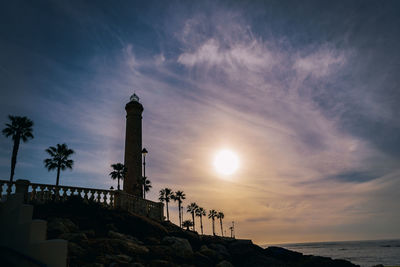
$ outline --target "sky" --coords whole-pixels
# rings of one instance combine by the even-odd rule
[[[187,196],[184,205],[194,202],[208,210],[215,209],[225,212],[224,226],[226,230],[235,221],[236,237],[252,239],[257,244],[298,242],[400,238],[400,98],[399,81],[400,1],[92,1],[17,1],[1,1],[0,8],[0,122],[3,129],[9,115],[29,116],[34,122],[34,139],[20,145],[15,178],[40,183],[55,183],[56,173],[44,169],[45,148],[64,142],[75,151],[73,170],[62,171],[60,183],[65,185],[104,188],[117,185],[109,178],[110,164],[124,161],[125,119],[124,106],[135,91],[143,105],[143,145],[149,152],[146,159],[146,174],[154,185],[147,198],[157,201],[159,189],[167,187],[184,191]],[[241,167],[228,177],[218,174],[213,166],[213,159],[220,149],[230,149],[238,155]],[[0,176],[4,181],[9,178],[12,141],[2,136],[0,140]],[[176,203],[171,203],[171,221],[178,223]],[[211,220],[205,219],[205,232],[211,234]]]

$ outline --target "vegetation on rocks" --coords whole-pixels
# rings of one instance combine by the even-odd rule
[[[217,266],[221,267],[238,266],[354,266],[350,262],[322,257],[307,256],[278,247],[271,247],[264,249],[255,245],[250,240],[239,240],[214,236],[200,236],[196,232],[184,230],[170,222],[158,222],[139,215],[120,210],[108,209],[97,203],[86,202],[79,198],[72,198],[62,203],[49,203],[35,205],[34,218],[46,219],[48,223],[48,238],[60,238],[68,240],[68,266],[99,266]]]

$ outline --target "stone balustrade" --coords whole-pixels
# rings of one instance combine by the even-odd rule
[[[116,190],[110,190],[89,188],[68,186],[58,186],[47,184],[32,183],[27,180],[18,180],[10,183],[9,181],[4,180],[0,180],[0,195],[3,201],[12,193],[22,193],[26,203],[32,202],[43,203],[49,201],[64,201],[73,196],[79,196],[84,199],[97,202],[113,208],[119,208],[151,218],[160,221],[164,219],[163,210],[163,203],[159,203],[148,200]]]
[[[47,184],[32,183],[27,180],[18,180],[14,182],[10,183],[10,181],[0,180],[0,193],[3,197],[4,195],[9,196],[13,192],[20,193],[24,193],[26,202],[45,202],[49,200],[53,200],[62,201],[66,200],[72,196],[79,196],[84,199],[93,201],[101,203],[110,206],[114,206],[114,195],[115,191],[111,190],[89,188],[68,186],[58,186]]]
[[[126,193],[122,191],[115,191],[115,207],[124,209],[134,213],[138,214],[160,221],[164,220],[164,216],[163,212],[164,208],[164,204],[160,202],[155,202],[148,200],[132,195]]]

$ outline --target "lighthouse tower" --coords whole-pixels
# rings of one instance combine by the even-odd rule
[[[141,183],[142,175],[142,153],[141,155],[142,147],[142,113],[144,109],[142,105],[139,101],[139,97],[135,94],[130,97],[130,101],[126,104],[125,109],[127,114],[126,117],[126,128],[125,151],[125,156],[124,163],[127,169],[127,171],[123,185],[123,189],[126,193],[134,195],[139,197],[143,197],[143,192]]]

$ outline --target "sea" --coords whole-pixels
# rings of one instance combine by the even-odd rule
[[[324,242],[310,243],[284,244],[274,245],[302,253],[305,255],[313,255],[330,257],[334,259],[344,259],[363,267],[369,267],[381,264],[385,266],[400,266],[400,239],[393,240],[383,240],[361,241]],[[262,247],[267,247],[270,245],[266,245]]]

